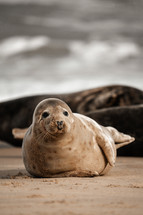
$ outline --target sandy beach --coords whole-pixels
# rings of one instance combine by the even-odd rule
[[[94,214],[110,214],[137,215],[141,215],[143,210],[143,158],[129,157],[118,157],[117,160],[116,165],[107,175],[98,177],[74,178],[57,178],[53,179],[47,178],[33,178],[27,173],[23,164],[21,152],[21,148],[7,147],[7,145],[1,143],[0,156],[0,210],[2,215],[19,215],[34,214],[45,215],[49,214],[51,215],[60,214],[65,215]]]

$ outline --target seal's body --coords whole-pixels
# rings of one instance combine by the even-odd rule
[[[133,141],[135,139],[127,135],[120,133],[115,129],[111,127],[105,127],[101,126],[93,120],[88,117],[84,116],[80,114],[74,114],[71,110],[66,103],[58,99],[54,99],[46,99],[39,103],[34,112],[32,125],[29,128],[24,138],[23,143],[23,158],[25,166],[28,172],[32,175],[39,177],[83,176],[88,176],[101,175],[109,171],[110,168],[115,165],[116,153],[116,148],[121,146],[126,145]],[[115,142],[121,143],[115,146]]]

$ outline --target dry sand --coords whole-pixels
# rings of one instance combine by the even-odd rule
[[[57,214],[68,215],[81,214],[100,215],[104,214],[127,215],[139,215],[143,214],[143,158],[121,157],[117,158],[116,167],[113,168],[108,175],[99,177],[83,178],[59,178],[55,179],[45,178],[34,178],[29,176],[24,167],[21,154],[21,148],[15,148],[11,147],[7,148],[0,148],[0,214],[5,215],[5,214],[16,215],[29,215],[33,214],[44,215],[51,214],[49,215]]]

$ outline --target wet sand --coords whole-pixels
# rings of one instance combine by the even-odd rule
[[[54,179],[46,178],[34,178],[28,175],[24,167],[21,154],[21,148],[6,147],[0,143],[2,147],[0,151],[0,210],[3,215],[13,215],[35,214],[44,215],[51,214],[49,215],[58,214],[66,215],[81,214],[99,215],[105,214],[116,215],[120,214],[127,215],[141,215],[143,210],[143,158],[127,157],[118,157],[117,159],[116,166],[105,176],[86,178],[58,178]]]

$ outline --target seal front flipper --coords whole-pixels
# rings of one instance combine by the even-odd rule
[[[97,141],[96,142],[98,145],[102,150],[107,160],[111,166],[113,166],[115,165],[116,155],[116,150],[115,146],[114,141],[111,137],[111,135],[105,130],[108,130],[104,127],[100,125],[94,120],[88,117],[84,116],[80,114],[75,114],[82,122],[86,127],[89,131],[92,131],[93,139]]]
[[[108,161],[111,166],[115,166],[116,154],[116,150],[114,144],[112,142],[114,141],[103,132],[105,131],[99,131],[96,137],[97,142],[99,146],[100,146],[104,153]]]

